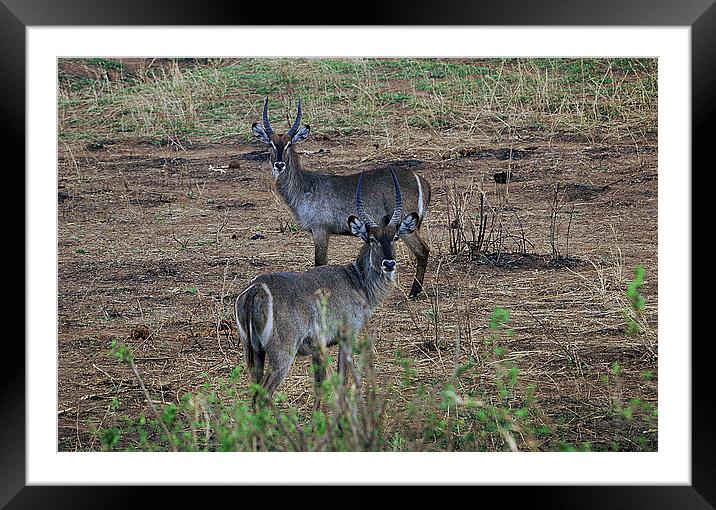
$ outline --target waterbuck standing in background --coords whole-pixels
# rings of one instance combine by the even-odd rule
[[[303,170],[294,146],[308,137],[310,130],[308,125],[301,126],[301,99],[298,100],[297,115],[291,129],[283,135],[275,133],[268,120],[268,97],[266,97],[263,110],[263,126],[253,122],[252,130],[256,137],[270,147],[270,161],[277,190],[303,229],[312,233],[315,249],[315,266],[321,266],[327,264],[327,254],[330,235],[353,235],[345,219],[353,212],[353,196],[360,174],[342,175],[324,174]],[[400,168],[381,168],[365,172],[365,180],[370,190],[364,208],[376,221],[372,226],[387,225],[393,211],[391,192],[385,183],[389,182],[390,173],[394,172],[401,186],[404,202],[407,210],[417,211],[419,229],[427,213],[431,192],[429,182],[408,169]],[[421,293],[429,252],[428,245],[416,231],[401,238],[416,257],[417,268],[409,296],[414,297]]]
[[[287,375],[296,355],[312,355],[315,373],[316,392],[315,403],[316,409],[320,404],[320,389],[326,373],[324,355],[326,347],[337,344],[340,332],[356,335],[394,287],[396,264],[394,254],[394,241],[414,234],[420,220],[419,214],[414,212],[402,217],[403,201],[399,180],[394,172],[390,169],[395,189],[395,205],[385,225],[378,225],[367,211],[362,192],[363,176],[358,177],[355,199],[356,215],[347,216],[347,230],[365,242],[355,262],[347,265],[317,267],[305,272],[282,272],[259,276],[236,298],[235,313],[247,369],[253,382],[262,385],[269,399]],[[341,343],[338,366],[339,374],[345,378],[351,348]],[[269,367],[264,375],[265,361]]]

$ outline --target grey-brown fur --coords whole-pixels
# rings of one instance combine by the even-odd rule
[[[383,226],[372,226],[362,218],[351,215],[347,217],[346,228],[365,242],[354,263],[338,266],[321,266],[305,272],[286,272],[263,275],[256,278],[237,298],[235,312],[247,368],[253,382],[262,384],[269,398],[285,378],[297,355],[312,355],[315,367],[316,388],[320,388],[325,374],[323,358],[326,347],[336,344],[338,334],[357,334],[394,287],[395,277],[394,243],[399,238],[413,234],[420,220],[416,212],[412,212],[399,221]],[[339,358],[339,372],[345,375],[345,364],[350,354],[346,346],[341,346]],[[396,203],[399,203],[400,186],[396,190]],[[320,402],[320,394],[316,391],[316,407]],[[402,216],[402,210],[396,207],[397,215]],[[323,315],[323,302],[328,313]]]
[[[334,175],[307,171],[303,169],[295,149],[295,144],[305,140],[311,131],[308,125],[300,126],[300,109],[292,128],[284,135],[275,134],[268,121],[267,98],[264,104],[263,127],[256,123],[252,126],[253,133],[270,147],[270,158],[276,189],[302,228],[312,233],[315,248],[314,259],[316,266],[326,265],[330,235],[351,235],[345,219],[354,212],[353,198],[360,174]],[[386,224],[393,212],[393,201],[390,168],[381,168],[365,172],[365,204],[367,212],[380,224]],[[407,168],[392,168],[399,181],[403,196],[405,210],[416,211],[419,217],[418,229],[427,214],[432,189],[427,180]],[[409,296],[415,296],[421,292],[429,253],[428,246],[417,231],[403,239],[416,258],[417,270]]]

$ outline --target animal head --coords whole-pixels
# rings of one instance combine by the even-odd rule
[[[352,234],[362,239],[368,246],[370,264],[373,270],[385,276],[390,279],[394,278],[396,266],[394,251],[394,243],[401,237],[413,233],[417,228],[419,221],[419,215],[414,211],[402,218],[402,196],[398,180],[392,168],[391,173],[396,192],[395,207],[392,217],[385,225],[379,225],[368,214],[363,203],[362,190],[363,173],[359,177],[356,194],[356,206],[357,216],[351,215],[348,219],[348,224]]]
[[[272,173],[275,179],[276,179],[291,166],[292,159],[296,157],[293,148],[297,143],[301,142],[307,138],[310,132],[310,126],[306,125],[301,126],[301,98],[298,99],[297,111],[297,115],[292,127],[284,134],[279,134],[275,133],[270,124],[268,117],[268,95],[265,99],[263,113],[263,125],[256,123],[252,123],[252,131],[258,139],[269,146],[270,150],[270,160],[272,168]]]

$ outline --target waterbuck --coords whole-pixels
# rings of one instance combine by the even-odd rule
[[[265,98],[263,112],[263,125],[252,123],[252,130],[257,139],[270,146],[270,161],[276,189],[303,229],[312,233],[315,251],[315,267],[327,264],[327,254],[330,235],[353,235],[345,220],[353,211],[353,195],[360,174],[335,175],[306,171],[301,166],[295,145],[308,137],[311,129],[308,125],[301,126],[301,101],[299,97],[296,117],[292,127],[283,136],[274,132],[268,118],[268,97]],[[419,229],[427,213],[432,189],[427,181],[410,170],[396,167],[375,169],[365,172],[365,180],[371,191],[366,199],[365,210],[376,220],[378,225],[387,225],[393,211],[391,191],[382,184],[389,181],[389,172],[395,173],[402,189],[403,199],[407,210],[417,211]],[[417,231],[401,238],[416,257],[417,269],[409,295],[414,298],[421,292],[430,249]]]
[[[394,255],[394,241],[414,234],[420,220],[419,214],[414,212],[402,217],[403,201],[400,183],[396,173],[391,170],[395,191],[395,205],[386,225],[378,225],[367,211],[362,192],[363,174],[359,176],[355,196],[356,215],[347,216],[347,229],[365,242],[354,263],[339,266],[327,265],[314,268],[305,272],[284,272],[260,275],[236,298],[235,314],[247,369],[253,382],[262,385],[269,399],[285,378],[297,355],[312,355],[315,373],[316,392],[314,402],[317,409],[320,404],[320,388],[325,376],[324,354],[327,347],[338,343],[338,333],[357,334],[375,310],[388,295],[395,284],[396,263]],[[339,349],[338,373],[345,377],[351,349],[342,343]],[[264,375],[264,363],[268,365]]]

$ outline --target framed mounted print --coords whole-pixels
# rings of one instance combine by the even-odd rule
[[[263,26],[258,11],[209,9],[142,10],[141,16],[110,6],[59,5],[40,9],[17,5],[3,7],[8,75],[26,78],[4,82],[6,118],[17,119],[6,139],[25,143],[27,299],[24,371],[8,372],[7,402],[15,405],[2,440],[7,508],[69,506],[77,500],[126,504],[140,485],[355,485],[439,485],[526,486],[542,506],[589,507],[607,500],[610,507],[713,506],[713,447],[703,363],[707,358],[691,334],[691,159],[712,113],[713,7],[623,9],[615,5],[547,6],[538,14],[523,6],[434,10],[414,8],[404,20],[389,8],[358,14],[359,26]]]

